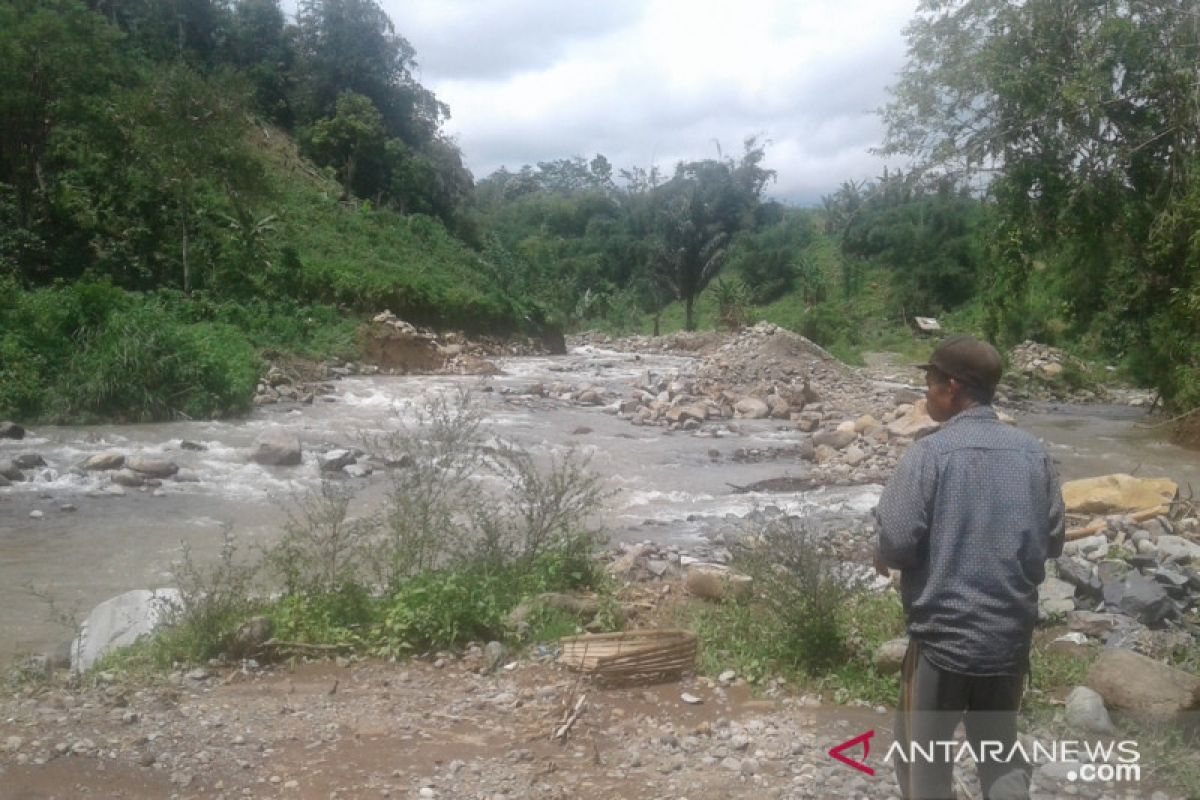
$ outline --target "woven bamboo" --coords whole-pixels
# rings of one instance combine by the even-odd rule
[[[616,682],[628,682],[675,677],[693,668],[697,650],[697,638],[688,631],[664,629],[648,629],[608,634],[591,634],[561,639],[562,652],[560,661],[605,681]]]

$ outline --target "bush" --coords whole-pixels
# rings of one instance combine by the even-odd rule
[[[84,336],[58,387],[60,405],[56,416],[67,419],[103,418],[139,422],[175,418],[208,418],[248,410],[260,370],[259,357],[234,327],[216,324],[180,325],[160,307],[148,303],[109,317],[94,335]]]
[[[257,565],[238,561],[237,546],[231,527],[227,525],[222,530],[222,545],[217,562],[208,568],[200,567],[192,557],[190,549],[185,544],[182,558],[172,568],[180,595],[178,602],[167,604],[165,629],[153,638],[149,645],[150,656],[159,666],[166,667],[176,662],[202,662],[225,653],[237,628],[260,607],[252,590],[252,583],[258,573]]]
[[[813,535],[806,526],[789,518],[785,521],[769,523],[757,536],[744,541],[736,548],[735,563],[754,580],[754,603],[778,622],[782,639],[779,643],[779,655],[787,665],[800,668],[811,674],[823,672],[845,660],[847,649],[847,632],[843,623],[842,612],[852,592],[834,572],[834,560],[822,555]]]

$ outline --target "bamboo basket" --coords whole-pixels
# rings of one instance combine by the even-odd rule
[[[688,631],[664,629],[648,629],[606,634],[590,634],[565,638],[560,641],[562,647],[561,662],[595,676],[603,682],[614,683],[649,682],[676,678],[693,667],[698,647],[696,636]]]

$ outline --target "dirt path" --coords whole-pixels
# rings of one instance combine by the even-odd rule
[[[83,692],[44,691],[3,704],[0,725],[0,798],[38,798],[95,796],[130,798],[278,797],[282,798],[383,797],[524,798],[640,798],[825,797],[829,790],[888,797],[891,773],[867,777],[828,758],[828,748],[871,728],[886,739],[891,719],[871,709],[825,707],[783,694],[756,700],[747,687],[692,678],[651,687],[598,689],[557,665],[524,661],[490,675],[480,674],[481,661],[467,657],[438,668],[425,661],[406,665],[321,663],[248,674],[236,670],[201,679],[179,676],[175,685],[129,691],[115,686]],[[585,709],[563,742],[551,742],[551,734],[581,693],[587,694]],[[682,701],[684,691],[703,700],[697,705]]]

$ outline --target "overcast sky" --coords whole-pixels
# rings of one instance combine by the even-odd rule
[[[756,134],[769,141],[767,166],[779,173],[770,195],[805,205],[836,189],[843,180],[874,177],[884,165],[867,151],[883,137],[875,110],[884,103],[905,55],[902,29],[915,11],[916,0],[435,0],[379,0],[417,53],[418,79],[452,109],[447,131],[455,137],[477,179],[503,165],[513,169],[542,160],[603,153],[616,168],[657,165],[668,173],[678,160],[715,157],[718,144],[725,155],[740,156],[744,137]]]

